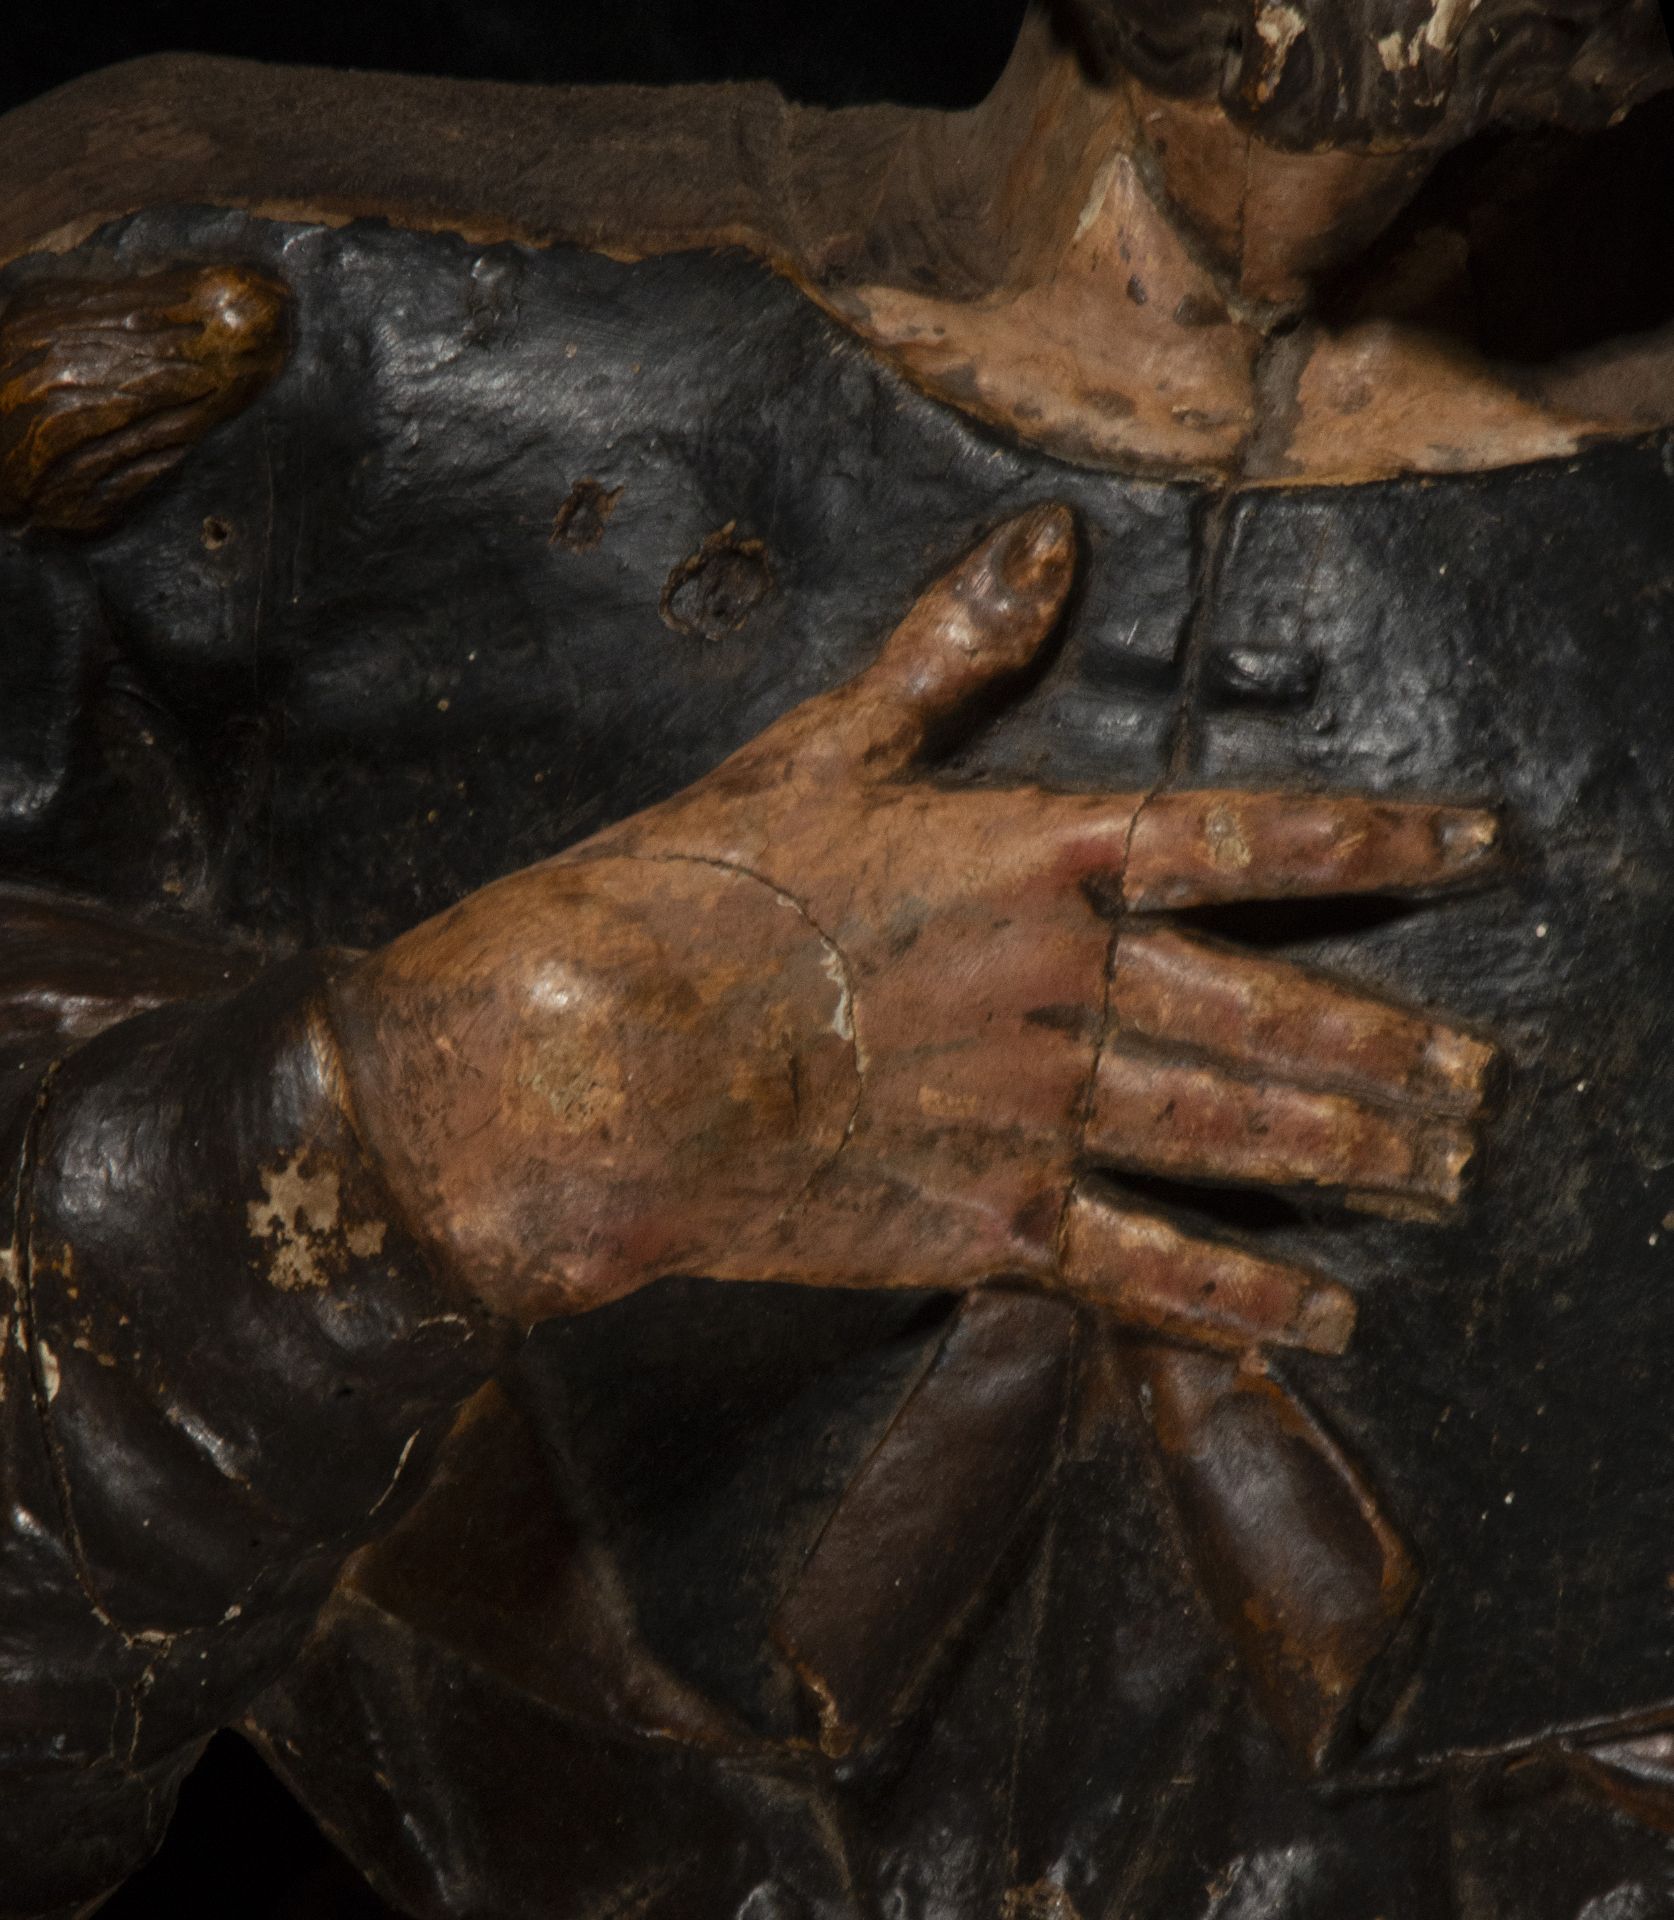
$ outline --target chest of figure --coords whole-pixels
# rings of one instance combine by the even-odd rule
[[[1674,1696],[1659,1511],[1674,1461],[1656,1412],[1671,1342],[1662,1305],[1674,1252],[1674,1131],[1661,1089],[1674,1045],[1660,973],[1674,894],[1666,704],[1674,469],[1662,442],[1626,444],[1571,463],[1435,481],[1236,493],[1079,470],[1006,444],[914,391],[759,267],[698,253],[630,265],[360,227],[331,230],[165,211],[127,222],[89,249],[101,271],[231,255],[291,287],[295,328],[285,372],[112,536],[52,559],[92,590],[48,597],[77,622],[98,602],[101,657],[169,721],[186,779],[219,814],[217,894],[226,917],[281,939],[371,942],[687,783],[800,699],[858,669],[913,591],[978,529],[1032,499],[1065,498],[1081,518],[1088,560],[1061,649],[1029,698],[968,748],[967,777],[1092,787],[1192,784],[1338,786],[1503,804],[1519,858],[1506,887],[1426,909],[1271,915],[1238,931],[1479,1021],[1512,1062],[1477,1197],[1459,1226],[1324,1222],[1283,1206],[1241,1224],[1350,1268],[1364,1305],[1354,1355],[1302,1382],[1376,1480],[1424,1565],[1432,1634],[1391,1757],[1502,1741]],[[1595,1446],[1542,1446],[1557,1419]]]

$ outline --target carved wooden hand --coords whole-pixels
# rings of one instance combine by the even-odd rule
[[[1237,1348],[1268,1340],[1339,1351],[1353,1326],[1351,1296],[1321,1275],[1183,1229],[1099,1181],[1101,1168],[1204,1181],[1327,1188],[1354,1204],[1430,1215],[1458,1198],[1492,1049],[1453,1027],[1271,959],[1214,946],[1156,916],[1213,902],[1435,889],[1481,875],[1497,856],[1492,815],[1436,805],[1226,791],[1093,796],[937,786],[919,772],[942,735],[1029,666],[1051,632],[1074,570],[1069,513],[1045,506],[1004,525],[919,600],[867,673],[799,708],[686,792],[556,859],[492,885],[360,964],[340,987],[337,1009],[359,1121],[413,1220],[491,1302],[526,1319],[592,1306],[672,1271],[847,1286],[965,1287],[1006,1274],[1070,1291],[1133,1324]]]

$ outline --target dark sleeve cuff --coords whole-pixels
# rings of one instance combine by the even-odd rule
[[[93,1603],[123,1637],[156,1650],[139,1759],[218,1724],[289,1658],[348,1553],[394,1519],[419,1487],[458,1402],[504,1360],[518,1336],[430,1266],[403,1228],[358,1139],[323,998],[324,962],[305,959],[274,969],[241,991],[136,1017],[86,1043],[47,1077],[24,1158],[19,1253],[38,1392],[70,1544]]]

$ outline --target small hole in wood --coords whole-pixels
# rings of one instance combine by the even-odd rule
[[[623,492],[623,487],[607,488],[595,479],[587,477],[577,481],[557,512],[549,542],[577,553],[590,552],[603,538],[607,524]]]
[[[775,588],[774,574],[761,540],[737,536],[736,523],[728,523],[673,569],[666,580],[658,609],[664,622],[674,631],[715,642],[741,630]]]

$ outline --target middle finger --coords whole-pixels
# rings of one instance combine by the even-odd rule
[[[1472,1130],[1457,1120],[1407,1108],[1384,1107],[1344,1094],[1248,1077],[1208,1064],[1177,1060],[1151,1051],[1119,1045],[1105,1050],[1099,1064],[1085,1139],[1086,1151],[1111,1167],[1181,1180],[1337,1188],[1357,1203],[1385,1198],[1441,1209],[1457,1202],[1474,1150]]]

